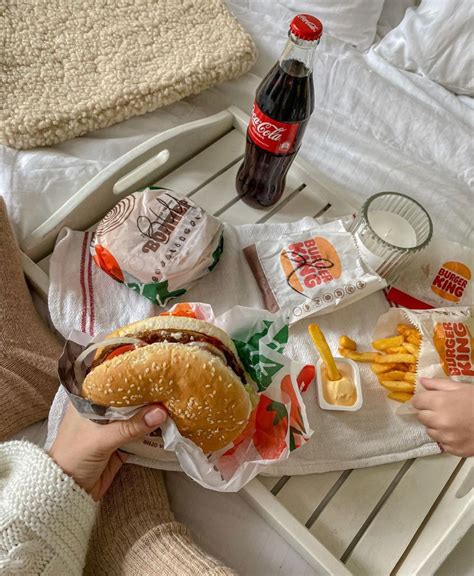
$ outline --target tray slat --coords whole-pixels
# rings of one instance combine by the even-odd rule
[[[290,510],[295,517],[301,522],[305,524],[322,501],[331,489],[344,473],[338,472],[329,472],[329,473],[295,476],[291,477],[276,496],[280,503]]]
[[[383,574],[389,574],[395,566],[423,520],[458,464],[460,459],[446,454],[441,457],[437,455],[416,459],[410,468],[393,491],[378,514],[358,542],[348,558],[346,565],[355,576],[379,576]]]
[[[279,482],[280,478],[277,477],[265,476],[262,475],[258,477],[259,481],[269,490],[271,491],[275,485]]]
[[[156,185],[167,187],[175,191],[185,195],[191,194],[222,171],[227,169],[242,158],[244,150],[245,140],[242,134],[238,130],[234,129],[188,161],[166,176],[157,181]]]
[[[228,183],[228,185],[233,191],[235,202],[224,211],[218,215],[223,220],[229,222],[234,225],[257,223],[263,219],[268,211],[264,209],[255,208],[238,199],[236,194],[234,181]],[[279,201],[272,209],[277,209],[291,195],[298,192],[299,187],[303,184],[302,180],[290,170],[287,176],[285,189]]]
[[[396,572],[400,576],[423,576],[434,573],[444,559],[474,523],[474,492],[472,488],[474,471],[474,458],[469,458],[460,469],[441,500],[432,514],[412,547]],[[474,546],[474,533],[471,533],[471,559]]]
[[[403,466],[403,462],[399,462],[370,468],[353,470],[346,480],[310,528],[311,533],[338,557],[340,558],[391,484]]]
[[[316,574],[331,576],[351,576],[345,566],[326,548],[313,537],[310,533],[267,489],[259,480],[255,479],[245,486],[241,493],[258,511],[262,517],[271,523],[275,530],[287,539],[291,541],[293,545],[312,566],[317,570]]]
[[[331,208],[331,204],[320,198],[317,193],[308,186],[307,186],[294,197],[277,211],[272,213],[262,221],[273,223],[284,223],[298,220],[304,217],[318,217]]]

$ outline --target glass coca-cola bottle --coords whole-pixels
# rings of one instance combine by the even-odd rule
[[[284,191],[286,175],[299,149],[306,126],[314,107],[314,92],[312,74],[314,52],[322,33],[322,24],[316,17],[306,14],[299,14],[291,21],[288,41],[279,60],[262,81],[257,90],[250,121],[247,132],[245,156],[236,178],[236,185],[239,195],[247,202],[256,206],[270,206],[278,201]]]

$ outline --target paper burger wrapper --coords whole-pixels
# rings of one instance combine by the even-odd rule
[[[93,237],[90,248],[95,263],[106,273],[160,306],[164,306],[172,299],[183,295],[194,282],[208,273],[216,266],[223,249],[222,223],[189,199],[169,190],[152,186],[123,198],[100,222]]]
[[[257,400],[247,426],[238,438],[219,452],[206,454],[192,442],[181,435],[172,420],[168,419],[159,432],[125,446],[124,450],[139,457],[137,462],[146,465],[176,458],[185,473],[204,487],[219,491],[238,491],[266,466],[287,459],[292,452],[305,444],[313,433],[309,425],[302,394],[314,378],[314,366],[302,364],[287,357],[284,352],[288,337],[288,328],[281,315],[274,315],[266,311],[237,306],[215,319],[211,305],[196,303],[179,303],[164,314],[192,317],[210,322],[223,329],[231,336],[245,369],[255,383]],[[56,396],[49,416],[47,447],[54,441],[68,398],[83,416],[100,423],[132,417],[141,407],[115,408],[95,405],[81,396],[81,380],[92,360],[93,352],[78,365],[77,358],[92,342],[91,337],[75,331],[67,342],[59,363],[58,371],[62,386]],[[103,337],[94,339],[99,342]]]

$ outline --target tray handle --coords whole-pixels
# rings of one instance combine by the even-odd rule
[[[151,138],[134,148],[106,167],[79,190],[42,224],[27,236],[20,244],[22,251],[30,258],[36,262],[48,255],[53,249],[56,238],[60,230],[66,226],[79,230],[84,230],[92,226],[110,210],[118,201],[120,197],[137,189],[153,183],[223,136],[232,129],[234,116],[228,109],[212,116],[175,127]]]

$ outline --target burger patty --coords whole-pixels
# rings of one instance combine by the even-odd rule
[[[123,335],[123,337],[127,337],[136,338],[150,344],[162,342],[185,344],[202,343],[211,345],[221,352],[225,358],[227,364],[242,381],[244,385],[247,383],[244,371],[236,359],[234,353],[228,348],[218,339],[197,331],[173,329],[159,329]],[[119,344],[118,345],[110,346],[104,348],[98,358],[95,359],[91,365],[89,372],[104,362],[111,353],[123,345]]]

